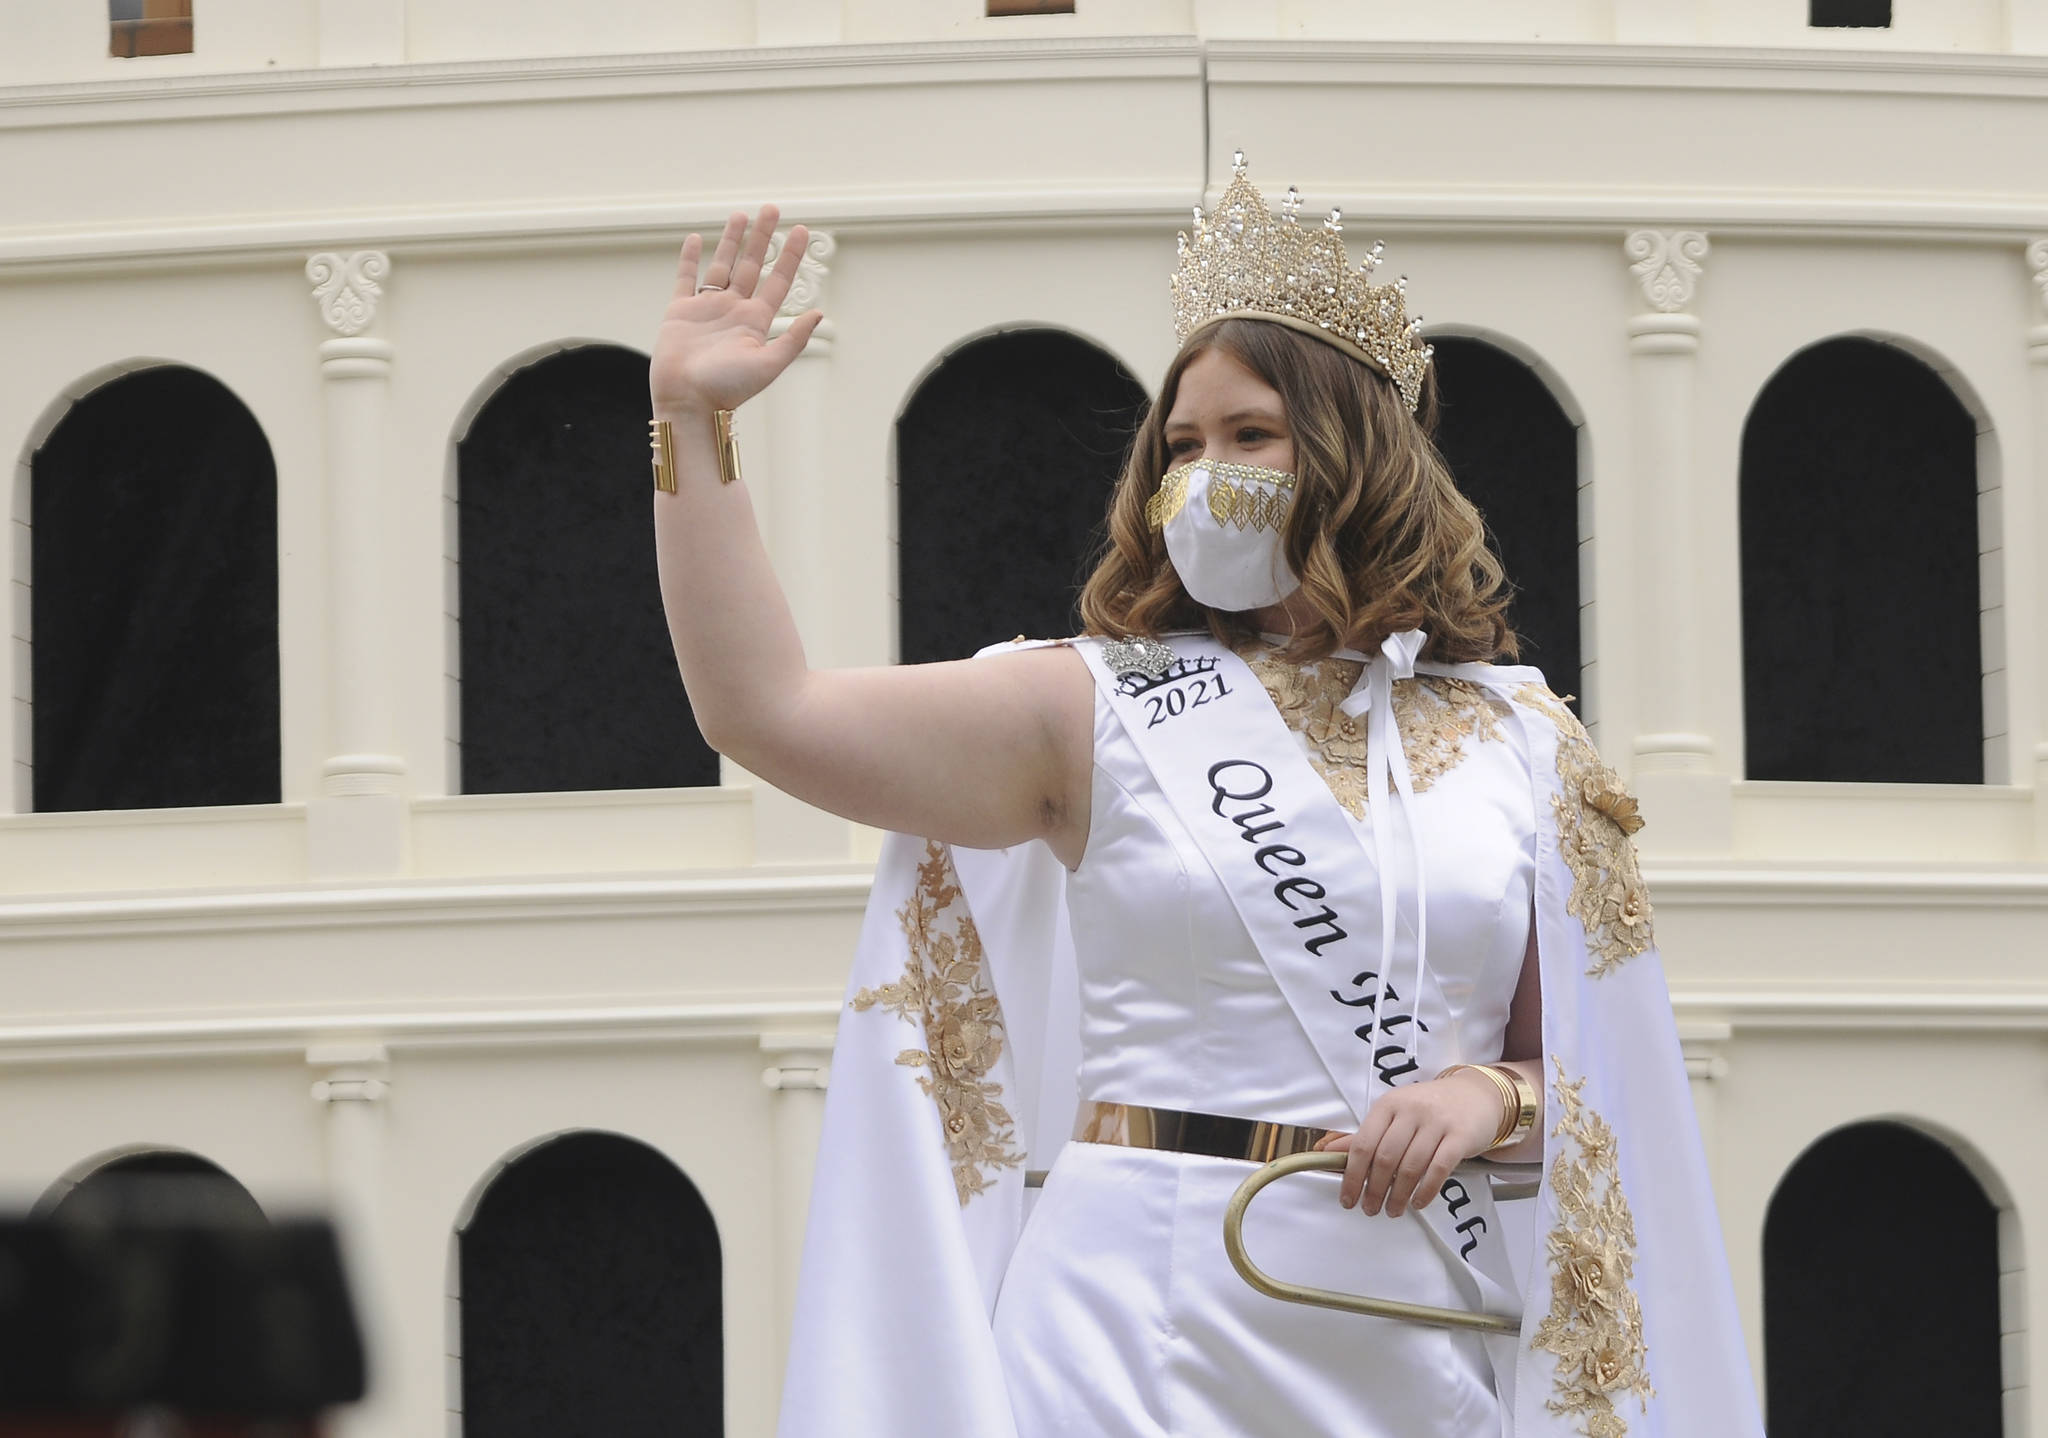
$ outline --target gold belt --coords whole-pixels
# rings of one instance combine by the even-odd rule
[[[1073,1135],[1076,1140],[1262,1162],[1310,1150],[1331,1131],[1323,1127],[1280,1123],[1116,1103],[1083,1102]]]

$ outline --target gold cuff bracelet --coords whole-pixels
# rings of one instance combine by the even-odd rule
[[[1472,1068],[1486,1075],[1500,1092],[1503,1104],[1502,1121],[1494,1139],[1482,1154],[1520,1141],[1534,1126],[1537,1108],[1536,1092],[1533,1084],[1517,1070],[1503,1065],[1453,1064],[1436,1075],[1441,1078],[1464,1068]]]
[[[674,439],[670,420],[650,419],[650,445],[654,484],[657,490],[669,494],[678,494],[679,486],[675,466]],[[721,482],[728,485],[740,480],[739,456],[733,430],[733,410],[719,409],[713,413],[714,436]]]
[[[733,430],[734,412],[728,408],[714,411],[714,429],[716,438],[719,469],[722,484],[730,485],[740,479],[739,455]]]

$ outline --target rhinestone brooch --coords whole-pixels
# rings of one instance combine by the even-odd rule
[[[1101,656],[1106,667],[1120,678],[1136,673],[1154,680],[1161,679],[1178,658],[1170,646],[1148,636],[1106,641],[1101,648]]]

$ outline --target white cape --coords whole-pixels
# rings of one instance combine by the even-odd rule
[[[894,833],[885,840],[838,1031],[779,1426],[782,1438],[1018,1438],[989,1321],[1024,1215],[1026,1169],[1047,1169],[1072,1131],[1078,1099],[1078,990],[1061,865],[1041,843],[981,852]],[[1423,666],[1485,684],[1513,706],[1529,745],[1538,829],[1536,900],[1548,1085],[1543,1177],[1530,1224],[1536,1246],[1521,1257],[1523,1321],[1505,1438],[1761,1438],[1763,1431],[1684,1066],[1627,825],[1634,810],[1568,710],[1523,669]]]

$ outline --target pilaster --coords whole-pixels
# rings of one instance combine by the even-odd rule
[[[838,548],[820,492],[844,466],[834,450],[830,411],[836,327],[828,317],[813,332],[802,353],[749,408],[743,471],[767,548],[813,665],[835,663],[832,643],[834,550]],[[756,780],[753,784],[754,861],[769,864],[844,862],[852,856],[848,823]],[[829,232],[811,232],[792,287],[771,327],[771,336],[781,336],[802,313],[822,306],[836,241]],[[786,235],[772,239],[767,264],[781,254]]]
[[[328,756],[323,765],[319,796],[308,804],[308,873],[315,878],[391,874],[402,871],[406,860],[405,762],[395,751],[391,633],[385,608],[390,590],[386,575],[388,408],[393,347],[363,332],[374,324],[390,261],[378,250],[343,255],[329,252],[311,256],[306,271],[324,322],[337,334],[320,344],[325,468]]]
[[[1708,732],[1706,705],[1705,597],[1695,549],[1700,531],[1694,465],[1700,319],[1689,311],[1710,245],[1702,232],[1642,230],[1629,233],[1623,247],[1648,308],[1629,319],[1632,481],[1635,497],[1639,629],[1629,650],[1639,681],[1637,709],[1641,727],[1632,744],[1631,778],[1650,822],[1640,842],[1646,853],[1659,856],[1725,854],[1732,846],[1732,785],[1725,755]],[[1610,684],[1619,676],[1604,666]]]
[[[797,1286],[817,1152],[822,1130],[834,1035],[828,1032],[771,1032],[762,1034],[759,1045],[772,1062],[762,1073],[763,1084],[774,1092],[775,1192],[778,1352],[787,1351],[795,1310]]]
[[[1732,1036],[1732,1025],[1725,1021],[1709,1020],[1684,1020],[1677,1025],[1693,1103],[1710,1175],[1719,1180],[1721,1167],[1718,1148],[1718,1082],[1728,1076],[1729,1066],[1724,1047]]]
[[[390,1430],[390,1416],[403,1410],[393,1390],[400,1367],[391,1353],[378,1351],[380,1336],[390,1332],[388,1291],[378,1264],[387,1249],[384,1178],[386,1100],[390,1091],[388,1056],[382,1044],[372,1042],[314,1043],[306,1052],[307,1063],[319,1075],[311,1086],[311,1098],[326,1110],[325,1149],[329,1201],[359,1314],[373,1383],[365,1401],[348,1410],[338,1427],[339,1438],[379,1438]]]
[[[2034,238],[2024,249],[2036,298],[2033,324],[2027,331],[2028,386],[2031,435],[2031,492],[2036,498],[2034,537],[2036,557],[2048,557],[2048,504],[2037,502],[2043,486],[2048,484],[2048,237]],[[2048,857],[2048,728],[2033,735],[2033,782],[2036,801],[2036,856]],[[2038,614],[2033,628],[2038,643],[2034,658],[2037,674],[2048,675],[2048,626]],[[2048,705],[2037,722],[2048,726]]]

